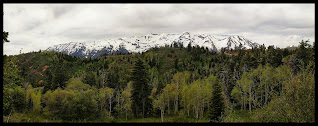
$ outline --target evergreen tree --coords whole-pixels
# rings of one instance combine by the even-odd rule
[[[151,103],[152,102],[149,98],[149,97],[151,93],[151,89],[148,84],[149,80],[147,72],[143,63],[140,58],[136,62],[132,75],[133,86],[132,95],[132,109],[135,116],[138,116],[141,112],[143,119],[149,113],[151,108],[152,108]]]
[[[175,63],[175,68],[178,72],[179,71],[178,66],[178,62],[179,62],[178,58],[176,58]]]
[[[221,114],[224,110],[224,103],[222,93],[222,91],[219,81],[216,81],[216,82],[212,84],[212,88],[213,88],[211,101],[208,112],[209,114],[209,116],[210,122],[214,121],[218,121],[218,119],[221,115]]]
[[[190,41],[187,48],[188,53],[189,52],[191,51],[191,46],[192,48],[191,43]]]
[[[53,89],[53,85],[54,79],[53,81],[54,75],[50,69],[49,69],[44,72],[46,72],[46,76],[47,76],[45,83],[46,82],[44,86],[43,92],[41,93],[45,94],[48,90],[55,90]]]
[[[289,55],[290,54],[288,49],[286,48],[284,48],[283,51],[283,57],[285,57]]]
[[[272,65],[273,66],[278,67],[281,63],[281,58],[282,58],[277,51],[277,49],[275,49],[273,45],[269,46],[268,45],[268,49],[265,54],[266,54],[266,63],[268,63]]]
[[[302,59],[300,60],[305,63],[306,66],[309,62],[310,58],[311,59],[310,55],[311,57],[310,49],[308,49],[312,46],[309,44],[308,45],[309,40],[305,41],[302,40],[296,51],[296,55],[298,59]]]
[[[179,47],[177,42],[174,42],[173,45],[174,48],[178,48]]]
[[[60,60],[57,66],[56,65],[55,73],[55,77],[53,79],[53,86],[52,84],[53,89],[57,89],[59,87],[63,89],[66,87],[66,83],[69,78],[68,74],[66,72],[66,63],[65,65],[64,60]]]
[[[290,59],[288,60],[287,65],[292,68],[292,72],[295,74],[299,72],[300,70],[300,65],[301,65],[300,61],[297,57],[296,55],[290,55]]]
[[[91,86],[96,86],[97,88],[96,79],[97,79],[96,74],[92,71],[88,71],[85,75],[84,80],[83,78],[83,82],[86,84],[89,84]]]
[[[113,88],[117,90],[120,88],[119,79],[118,71],[119,73],[119,71],[117,67],[113,67],[113,69],[107,74],[107,78],[106,82],[108,87]]]

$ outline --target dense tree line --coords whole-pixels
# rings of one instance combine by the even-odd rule
[[[315,55],[314,51],[315,45],[308,44],[309,41],[302,41],[296,49],[281,49],[277,47],[260,45],[258,48],[246,49],[240,46],[230,50],[224,48],[218,53],[203,47],[189,45],[185,47],[176,43],[168,47],[155,48],[144,53],[124,55],[106,55],[99,58],[86,58],[82,59],[61,53],[45,51],[14,56],[4,56],[4,74],[3,78],[4,88],[3,92],[4,104],[3,109],[4,115],[8,120],[13,113],[34,113],[50,120],[79,121],[109,121],[119,118],[127,120],[137,118],[158,117],[163,122],[170,117],[180,117],[188,119],[207,119],[213,122],[228,121],[234,111],[247,111],[254,114],[252,119],[256,122],[314,122],[314,91]],[[42,63],[37,61],[42,58]]]

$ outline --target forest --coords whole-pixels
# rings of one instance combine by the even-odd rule
[[[104,55],[98,58],[81,58],[53,51],[39,51],[11,56],[3,55],[3,123],[18,122],[72,122],[81,123],[85,122],[112,123],[147,122],[152,123],[171,122],[194,123],[201,122],[205,123],[236,122],[280,122],[313,123],[315,119],[315,44],[308,41],[301,41],[296,48],[279,48],[272,45],[265,48],[264,44],[256,48],[248,49],[241,46],[230,49],[223,48],[218,54],[206,48],[189,44],[186,48],[177,43],[163,47],[155,47],[145,52],[132,54]]]

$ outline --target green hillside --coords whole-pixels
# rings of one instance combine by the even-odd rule
[[[3,82],[4,92],[3,122],[210,122],[314,122],[314,99],[315,47],[308,44],[308,41],[302,41],[295,50],[281,49],[273,46],[265,47],[264,45],[254,49],[222,50],[218,53],[210,51],[206,48],[189,46],[185,48],[173,47],[165,47],[155,48],[139,54],[105,55],[95,59],[89,58],[80,58],[52,51],[33,52],[12,56],[4,56],[4,78]]]

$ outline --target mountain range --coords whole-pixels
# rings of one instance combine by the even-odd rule
[[[228,36],[220,35],[196,34],[191,33],[187,32],[184,32],[180,34],[169,34],[165,33],[159,34],[154,34],[152,33],[147,35],[141,36],[136,36],[126,37],[114,39],[107,39],[98,41],[88,42],[71,42],[63,44],[55,45],[46,49],[48,51],[56,51],[83,58],[91,57],[96,58],[106,53],[106,54],[129,53],[133,53],[144,52],[151,48],[164,46],[167,45],[174,45],[175,42],[179,45],[183,45],[183,47],[187,47],[190,42],[192,47],[198,45],[201,47],[207,47],[209,50],[218,52],[222,49],[220,48],[233,49],[240,46],[248,49],[250,48],[259,46],[259,44],[248,39],[243,36],[235,35]]]

